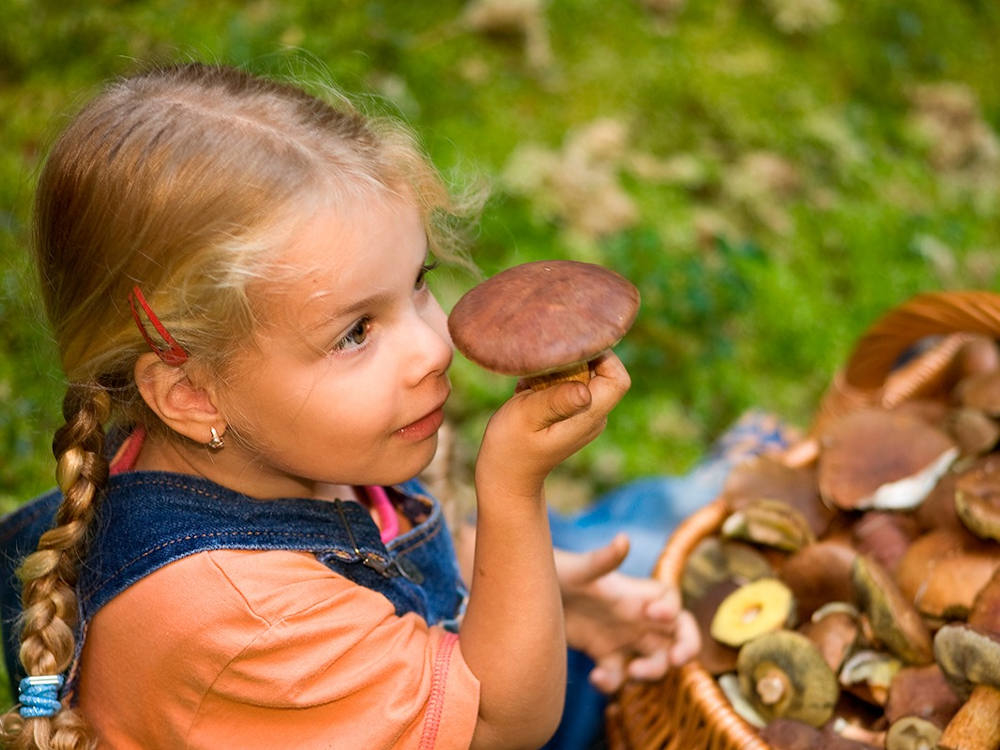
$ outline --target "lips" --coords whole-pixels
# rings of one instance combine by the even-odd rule
[[[415,421],[397,430],[396,434],[404,439],[416,441],[426,439],[437,432],[444,420],[443,406],[447,398],[447,393],[444,398],[440,401],[438,406],[422,417]]]

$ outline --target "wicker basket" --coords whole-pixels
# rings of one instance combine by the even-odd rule
[[[857,343],[845,368],[835,376],[818,408],[812,433],[830,418],[870,404],[891,408],[910,398],[945,395],[955,376],[953,365],[958,349],[976,333],[1000,339],[1000,295],[979,291],[931,293],[920,295],[891,310],[868,330]],[[694,660],[655,683],[627,682],[610,703],[605,716],[610,750],[769,750],[769,746],[734,712],[711,675]],[[716,532],[727,514],[724,502],[719,498],[685,520],[669,538],[652,576],[677,587],[687,557],[702,539]],[[807,438],[803,445],[795,446],[786,454],[789,464],[815,457],[815,439]],[[898,366],[899,359],[918,343],[934,336],[933,344]]]

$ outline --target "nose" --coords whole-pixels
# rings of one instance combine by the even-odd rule
[[[447,316],[435,298],[431,297],[422,310],[418,310],[408,334],[408,347],[411,353],[409,370],[415,384],[430,375],[444,376],[452,361],[453,355],[453,347],[447,326]]]

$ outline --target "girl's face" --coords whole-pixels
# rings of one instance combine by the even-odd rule
[[[239,358],[219,395],[221,410],[233,430],[245,437],[252,450],[233,440],[222,451],[247,451],[247,460],[239,484],[253,483],[257,497],[299,495],[315,492],[317,483],[352,485],[399,483],[424,470],[435,452],[444,403],[450,392],[447,370],[453,357],[445,314],[426,285],[427,241],[419,212],[412,203],[398,196],[375,200],[355,200],[347,208],[323,209],[303,225],[277,259],[289,281],[262,282],[260,289],[250,288],[264,319],[253,346]]]

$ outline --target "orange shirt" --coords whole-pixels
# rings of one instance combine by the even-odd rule
[[[106,604],[90,622],[81,661],[78,702],[99,735],[101,748],[198,748],[254,750],[336,748],[373,750],[379,748],[468,748],[477,719],[480,685],[463,660],[456,635],[428,624],[414,612],[398,617],[387,598],[337,575],[307,552],[222,550],[199,553],[173,562],[137,582]]]

